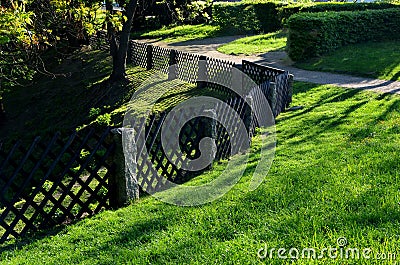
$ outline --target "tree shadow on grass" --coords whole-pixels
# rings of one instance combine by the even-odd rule
[[[399,101],[390,94],[377,94],[372,98],[365,98],[361,97],[352,101],[352,99],[362,92],[362,90],[354,89],[347,89],[343,91],[338,91],[332,94],[326,94],[318,99],[317,98],[317,103],[305,109],[297,111],[294,114],[288,113],[283,117],[278,118],[277,124],[291,120],[299,121],[304,124],[301,128],[310,127],[309,134],[300,135],[300,138],[290,142],[295,145],[306,142],[308,139],[313,138],[328,132],[333,132],[339,126],[347,123],[350,115],[351,115],[364,106],[370,103],[370,99],[386,102],[382,107],[382,114],[378,117],[376,117],[376,121],[385,120],[390,113],[399,110],[400,105]],[[337,102],[341,102],[345,103],[347,101],[350,103],[346,105],[335,115],[330,114],[326,115],[324,114],[328,109],[327,108],[321,109],[321,114],[315,111],[323,106]],[[371,136],[372,129],[365,132],[359,131],[359,133],[349,133],[359,140]],[[298,128],[294,128],[288,132],[287,138],[299,137],[298,131],[301,130]],[[307,115],[313,112],[320,117],[309,118]]]
[[[319,98],[317,103],[312,105],[311,107],[305,108],[301,110],[296,111],[294,114],[290,114],[290,113],[284,117],[279,117],[277,121],[279,123],[283,122],[287,120],[295,118],[299,116],[302,116],[313,111],[317,108],[329,103],[332,103],[340,101],[344,101],[353,97],[361,92],[361,90],[355,89],[348,89],[343,92],[337,92],[333,94],[325,95]],[[306,92],[309,89],[303,89],[301,90],[294,90],[293,95],[296,96],[297,94]],[[356,108],[356,107],[352,107],[348,112],[353,112]],[[311,87],[311,89],[319,86],[321,85],[315,85]]]

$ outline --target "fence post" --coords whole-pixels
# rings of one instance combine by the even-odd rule
[[[203,55],[201,55],[199,59],[198,66],[198,71],[197,88],[201,88],[200,89],[205,87],[207,83],[207,68],[206,61],[207,57]]]
[[[173,80],[177,78],[177,74],[176,57],[176,50],[172,49],[173,50],[170,50],[169,64],[170,68],[169,66],[168,76],[168,80]]]
[[[213,161],[215,157],[217,152],[216,139],[216,122],[217,118],[216,111],[215,109],[207,109],[203,111],[203,112],[207,118],[202,118],[198,128],[202,129],[200,139],[205,138],[203,137],[208,137],[212,139],[212,141],[206,141],[205,151],[206,150],[207,152],[207,156],[203,157],[208,161],[211,161],[210,165],[205,169],[211,169],[212,167],[212,161]]]
[[[134,130],[132,130],[121,128],[121,129],[112,129],[113,136],[113,140],[116,146],[114,153],[111,159],[115,166],[114,171],[109,180],[110,188],[110,206],[113,208],[117,208],[122,207],[128,204],[132,201],[139,199],[139,188],[136,169],[137,165],[136,156],[137,152],[137,148],[134,136]],[[125,156],[124,151],[133,155],[129,158]],[[124,143],[126,150],[122,147]]]
[[[292,102],[293,86],[293,78],[294,78],[293,74],[289,74],[288,80],[288,84],[286,85],[288,85],[287,94],[286,106],[284,107],[288,108],[289,107],[291,102]]]
[[[152,57],[153,51],[153,47],[152,45],[148,45],[146,48],[146,69],[149,70],[153,68],[153,55]]]
[[[248,131],[248,135],[249,139],[251,139],[254,133],[254,115],[253,111],[254,107],[254,100],[252,95],[247,95],[249,96],[246,96],[245,100],[247,103],[247,105],[245,105],[245,109],[244,122],[245,126]]]
[[[127,64],[131,64],[132,62],[132,40],[129,40],[128,45],[127,55],[127,59],[126,60]]]

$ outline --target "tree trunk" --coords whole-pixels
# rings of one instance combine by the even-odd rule
[[[1,96],[0,97],[0,126],[6,122],[6,115],[5,110],[3,104],[3,100]]]
[[[121,32],[119,42],[117,40],[116,33],[110,22],[108,25],[108,33],[110,44],[110,53],[113,58],[113,70],[110,79],[113,82],[123,80],[126,78],[126,65],[127,53],[129,45],[129,41],[130,33],[132,27],[132,23],[135,13],[137,5],[137,0],[130,0],[126,7],[126,14],[127,20],[124,24]],[[106,6],[107,10],[112,10],[112,6],[108,0]]]

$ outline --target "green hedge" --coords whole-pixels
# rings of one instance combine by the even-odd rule
[[[299,4],[287,4],[270,1],[259,1],[246,1],[233,3],[231,2],[219,2],[213,4],[212,13],[212,17],[213,23],[220,26],[223,31],[233,34],[272,32],[282,28],[284,24],[291,15],[301,12],[310,12],[341,11],[359,11],[373,9],[385,9],[399,7],[399,5],[388,3],[321,3]]]
[[[302,13],[291,16],[288,21],[288,26],[289,30],[287,46],[288,53],[291,59],[296,60],[305,59],[322,55],[345,45],[367,41],[376,41],[400,39],[400,8],[394,8],[382,10],[373,10],[353,12],[349,11],[339,12],[309,13]]]
[[[223,31],[233,34],[253,33],[264,32],[272,32],[281,28],[281,23],[278,16],[277,9],[284,5],[276,2],[241,2],[237,3],[222,2],[218,3],[213,3],[212,16],[213,23],[220,26]]]
[[[400,6],[392,3],[355,3],[333,2],[328,3],[320,3],[298,4],[292,4],[284,6],[278,8],[278,16],[282,23],[284,24],[291,15],[298,13],[310,12],[311,13],[331,11],[339,12],[344,11],[356,11],[373,10],[386,9],[400,7]]]

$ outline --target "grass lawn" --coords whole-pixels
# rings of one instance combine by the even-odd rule
[[[399,251],[400,199],[400,136],[400,96],[378,94],[329,86],[295,82],[293,106],[300,105],[305,107],[297,111],[282,113],[277,120],[277,146],[275,160],[262,185],[252,193],[247,191],[248,180],[256,162],[257,154],[252,154],[244,177],[230,192],[220,199],[206,205],[194,207],[183,207],[168,205],[157,201],[151,197],[144,197],[134,204],[116,211],[106,211],[72,225],[53,230],[45,237],[33,237],[19,243],[11,243],[0,248],[0,261],[4,264],[203,264],[292,264],[291,259],[278,259],[277,249],[304,248],[315,248],[319,253],[324,248],[336,248],[338,237],[346,237],[348,244],[345,248],[360,248],[360,259],[341,259],[339,255],[335,260],[326,258],[314,262],[306,258],[297,260],[299,264],[382,264],[376,258],[379,253],[389,254]],[[257,256],[258,249],[267,247],[269,251],[274,248],[274,259],[260,260]],[[193,182],[211,178],[225,167],[222,162],[212,171],[198,177]],[[362,258],[361,253],[366,248],[371,248],[370,259]],[[253,147],[256,151],[259,143],[256,136]]]
[[[224,35],[220,30],[219,26],[215,26],[206,24],[201,24],[199,25],[186,25],[171,27],[165,27],[161,29],[152,31],[132,33],[132,38],[135,39],[146,39],[144,38],[162,40],[166,42],[180,42],[199,39],[209,38],[216,37]]]
[[[258,35],[241,38],[221,46],[217,50],[222,53],[227,54],[239,55],[240,54],[251,55],[269,52],[274,51],[282,51],[285,49],[286,43],[287,38],[285,33],[281,31],[260,35]]]
[[[319,71],[335,72],[370,77],[388,80],[400,80],[400,41],[387,41],[385,42],[371,42],[358,44],[342,47],[330,54],[304,62],[297,62],[296,66],[303,69]]]

